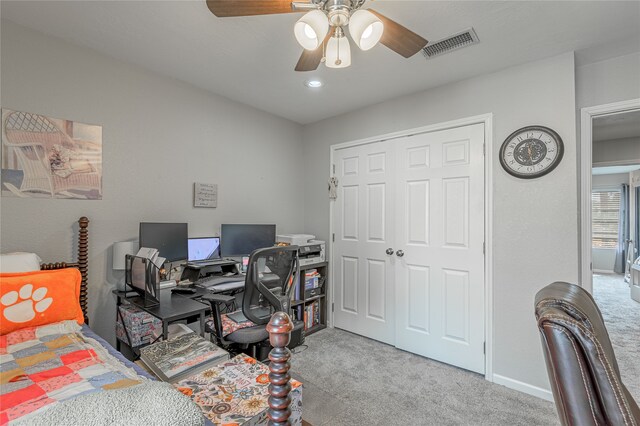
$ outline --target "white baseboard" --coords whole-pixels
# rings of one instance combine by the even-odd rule
[[[503,376],[497,374],[493,374],[493,382],[518,391],[549,401],[553,402],[553,396],[551,391],[513,379]]]
[[[610,275],[614,274],[614,272],[613,270],[609,270],[593,269],[593,271],[591,272],[598,274]]]

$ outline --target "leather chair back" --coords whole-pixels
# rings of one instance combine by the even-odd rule
[[[549,378],[558,414],[563,425],[617,425],[640,426],[640,409],[623,384],[612,346],[600,311],[591,295],[579,286],[563,282],[556,282],[547,286],[538,292],[535,299],[535,312],[541,336]]]

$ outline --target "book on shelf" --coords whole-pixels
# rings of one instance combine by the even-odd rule
[[[162,381],[173,383],[188,376],[193,375],[212,367],[229,358],[228,352],[203,338],[195,333],[188,333],[170,340],[159,342],[145,347],[140,350],[140,358]]]
[[[305,278],[305,289],[307,290],[311,289],[316,288],[319,286],[319,281],[320,275],[316,269],[311,269],[313,270],[306,271]]]
[[[315,301],[305,307],[304,314],[304,318],[305,330],[309,329],[319,324],[320,324],[320,306],[319,301]]]

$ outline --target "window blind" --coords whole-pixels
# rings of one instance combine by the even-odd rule
[[[618,231],[620,203],[620,191],[594,191],[592,194],[592,248],[616,248],[618,243]]]

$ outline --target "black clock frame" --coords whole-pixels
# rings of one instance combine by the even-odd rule
[[[533,126],[526,126],[515,131],[508,136],[503,143],[500,149],[499,158],[501,165],[506,172],[515,177],[523,179],[532,179],[541,177],[549,173],[555,169],[562,160],[564,153],[564,144],[559,134],[552,129],[544,126],[535,125]],[[542,131],[547,133],[556,140],[558,147],[558,154],[555,160],[547,168],[532,174],[525,174],[519,173],[509,168],[506,163],[504,157],[504,153],[509,142],[518,134],[527,131]]]

